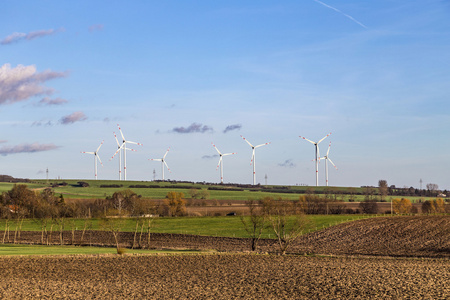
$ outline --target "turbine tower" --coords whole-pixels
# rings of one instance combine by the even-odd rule
[[[148,160],[155,161],[161,161],[162,178],[163,181],[165,181],[164,176],[164,166],[166,166],[168,171],[171,172],[170,169],[167,164],[165,160],[166,157],[170,149],[170,147],[169,147],[163,157],[159,159],[150,159]]]
[[[328,161],[333,165],[336,170],[337,170],[337,168],[336,166],[329,157],[330,147],[331,147],[331,143],[330,141],[329,146],[327,152],[327,154],[323,157],[319,159],[325,159],[325,164],[326,180],[326,186],[328,186]]]
[[[116,139],[117,145],[118,143],[119,148],[113,156],[112,159],[118,152],[119,154],[119,167],[121,170],[120,161],[120,154],[121,150],[123,150],[124,168],[124,180],[127,180],[126,160],[126,151],[128,150],[132,151],[136,151],[136,150],[129,148],[127,148],[127,143],[134,144],[141,146],[144,146],[140,143],[126,140],[118,123],[117,125],[119,130],[122,138],[122,144],[120,145],[118,141],[117,137],[114,132],[114,134]],[[119,169],[119,180],[121,180],[121,172]]]
[[[311,143],[315,146],[315,158],[316,176],[316,186],[318,186],[318,164],[320,157],[319,147],[318,144],[324,140],[324,139],[330,135],[331,135],[331,132],[328,134],[323,138],[317,142],[314,142],[304,137],[300,136],[298,137],[302,138],[307,141]]]
[[[212,142],[213,147],[215,148],[219,155],[220,156],[218,164],[216,168],[217,171],[220,165],[220,170],[221,182],[223,185],[223,156],[232,155],[237,154],[235,153],[230,153],[222,154],[216,146]]]
[[[252,148],[252,155],[251,164],[253,164],[253,185],[257,184],[256,183],[256,169],[255,164],[256,166],[256,161],[255,152],[256,148],[270,144],[270,142],[264,143],[266,144],[262,144],[255,146],[254,146],[245,138],[241,135],[241,136]]]
[[[99,156],[98,157],[98,152],[103,144],[104,142],[103,140],[95,152],[82,152],[80,153],[90,154],[94,155],[94,163],[95,177],[96,181],[97,179],[97,160],[100,161],[101,165],[103,166],[103,165]]]

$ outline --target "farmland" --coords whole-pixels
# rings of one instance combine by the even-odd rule
[[[281,256],[266,253],[274,250],[274,240],[262,240],[259,254],[248,253],[249,241],[243,238],[212,237],[191,235],[163,234],[152,234],[152,244],[154,248],[163,249],[169,248],[214,249],[219,252],[206,254],[141,255],[133,254],[117,255],[0,257],[0,268],[3,275],[0,284],[0,294],[3,299],[46,298],[69,298],[73,299],[100,298],[127,299],[131,298],[188,299],[321,299],[325,298],[340,299],[445,299],[450,292],[450,216],[380,217],[347,222],[305,235],[296,243],[289,255]],[[95,242],[113,243],[106,233],[98,233]],[[121,241],[124,246],[132,240],[132,233],[123,233]]]
[[[396,216],[352,215],[311,215],[302,235],[291,246],[285,255],[279,255],[280,249],[270,228],[265,229],[255,252],[250,251],[251,242],[239,216],[205,217],[168,217],[152,218],[151,234],[136,235],[138,218],[77,218],[67,217],[55,219],[53,230],[43,226],[46,218],[0,220],[0,226],[5,242],[17,242],[14,246],[0,248],[6,254],[22,244],[35,245],[21,249],[22,257],[0,255],[0,266],[3,276],[0,285],[0,296],[5,299],[42,298],[110,298],[123,299],[134,298],[231,299],[235,298],[258,299],[314,299],[333,298],[342,299],[363,298],[380,299],[425,298],[440,299],[449,294],[450,270],[450,216],[445,214]],[[294,192],[269,192],[265,189],[219,187],[226,190],[209,189],[210,200],[195,199],[205,204],[188,206],[195,211],[187,215],[210,215],[213,208],[244,215],[245,200],[268,196],[296,200],[306,187],[294,187]],[[67,203],[92,198],[103,198],[118,190],[128,188],[138,183],[123,183],[118,187],[102,187],[96,182],[88,182],[89,186],[83,187],[74,181],[62,186],[54,186],[55,194],[63,194]],[[162,203],[166,191],[191,191],[182,183],[158,183],[158,187],[148,187],[149,183],[141,184],[148,186],[132,188],[144,198]],[[52,245],[64,244],[60,251],[74,251],[99,247],[112,248],[116,246],[129,249],[124,255],[110,254],[96,250],[86,253],[98,253],[89,255],[42,255],[42,243]],[[40,191],[46,184],[34,182],[29,187]],[[175,250],[184,254],[158,254],[168,250]],[[109,230],[102,222],[121,225]],[[22,228],[16,238],[15,229],[19,223]],[[207,189],[202,185],[192,184],[194,189]],[[2,184],[0,188],[9,190],[12,185]],[[390,203],[383,203],[385,211]],[[190,251],[208,252],[199,254]],[[51,254],[54,248],[47,248]]]
[[[241,254],[207,254],[201,255],[114,256],[25,257],[0,257],[0,267],[2,274],[0,285],[0,294],[3,299],[49,298],[54,299],[68,298],[73,299],[99,298],[108,299],[129,299],[136,298],[159,299],[320,299],[328,298],[339,299],[444,299],[450,292],[450,261],[432,260],[317,257],[257,255]]]

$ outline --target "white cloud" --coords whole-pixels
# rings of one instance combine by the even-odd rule
[[[53,89],[42,86],[47,81],[53,79],[65,77],[67,76],[67,72],[57,72],[49,70],[39,73],[36,71],[36,67],[33,65],[27,66],[19,65],[15,68],[11,68],[10,64],[4,64],[0,69],[0,104],[8,104],[26,100],[31,97],[43,95],[50,95],[53,93]]]
[[[61,118],[60,123],[65,125],[70,124],[72,124],[79,121],[83,121],[87,119],[87,117],[82,111],[78,111],[66,116],[65,116]]]
[[[54,30],[56,29],[40,30],[34,31],[27,33],[25,33],[15,32],[3,39],[0,43],[2,45],[6,45],[18,42],[22,40],[32,40],[38,38],[44,37],[50,35],[52,35],[60,31],[64,31],[63,27],[61,29]]]
[[[31,144],[22,144],[14,146],[4,146],[0,148],[0,155],[1,155],[5,156],[10,154],[25,153],[31,153],[45,151],[53,150],[59,148],[59,147],[53,144],[45,144],[33,143]]]

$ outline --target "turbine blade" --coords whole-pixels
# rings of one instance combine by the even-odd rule
[[[335,164],[334,164],[330,158],[327,158],[330,163],[334,166],[336,170],[338,169]]]
[[[313,144],[317,144],[316,143],[304,137],[300,136],[299,137]]]
[[[164,160],[167,155],[170,149],[170,147],[169,147],[163,157]]]
[[[237,154],[238,153],[225,153],[227,154],[222,154],[222,156],[225,156]]]
[[[89,154],[96,154],[93,152],[82,152],[80,153]]]
[[[143,144],[135,142],[130,141],[126,141],[126,143],[137,144],[135,145],[143,146]]]
[[[271,142],[267,142],[269,143],[261,144],[254,147],[256,148],[270,144],[271,144]]]
[[[96,151],[97,153],[103,144],[104,142],[104,140],[103,140],[97,149]]]
[[[96,158],[98,159],[102,166],[103,166],[103,164],[99,156],[98,155],[97,153]]]
[[[119,125],[120,124],[117,124],[118,128],[124,142],[126,141],[123,134],[121,129]]]
[[[223,155],[221,153],[214,143],[212,143],[213,147],[215,148],[219,155]]]
[[[328,134],[323,138],[316,143],[318,144],[324,140],[326,138],[331,135],[331,132]]]
[[[330,151],[331,143],[330,141],[329,145],[326,156],[328,157]]]
[[[171,173],[171,171],[169,167],[166,162],[165,160],[164,162],[165,166],[166,166],[168,171]]]
[[[221,155],[218,163],[218,164],[216,168],[216,172],[217,171],[223,158]]]
[[[255,149],[253,149],[252,156],[251,160],[250,165],[252,165],[254,160],[255,154]]]
[[[155,161],[162,161],[162,159],[150,159],[148,160]]]
[[[121,151],[122,147],[121,145],[119,148],[110,159],[110,161],[115,157],[117,153]]]
[[[252,147],[254,147],[248,140],[241,135],[242,138]]]
[[[119,143],[116,135],[114,131],[113,133],[116,140],[116,142],[119,148],[121,146],[120,143]]]

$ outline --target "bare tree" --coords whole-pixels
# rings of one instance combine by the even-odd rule
[[[431,196],[436,196],[438,194],[439,190],[438,190],[439,188],[437,184],[432,183],[428,183],[426,186],[427,190],[431,193]]]
[[[272,226],[272,228],[276,236],[280,251],[280,255],[284,255],[293,242],[301,236],[305,227],[307,223],[306,218],[304,214],[292,215],[292,212],[295,211],[294,207],[294,203],[291,201],[286,201],[281,200],[277,201],[273,201],[271,205],[271,212],[268,218]]]
[[[240,218],[245,230],[251,239],[251,250],[255,251],[258,243],[261,237],[263,231],[266,226],[266,215],[262,207],[262,201],[248,200],[247,202],[247,206],[249,209],[249,217],[241,216]]]
[[[378,212],[378,205],[377,201],[372,199],[371,201],[370,199],[362,202],[361,201],[359,206],[360,206],[362,213],[367,214],[377,214]]]
[[[379,180],[378,183],[378,189],[380,194],[381,200],[381,201],[385,201],[385,197],[387,196],[388,192],[388,185],[386,180]]]
[[[119,235],[122,229],[125,224],[125,219],[121,218],[116,218],[106,217],[101,220],[101,226],[103,229],[112,233],[116,246],[117,251],[118,255],[123,253],[123,249],[120,248],[119,241]]]

